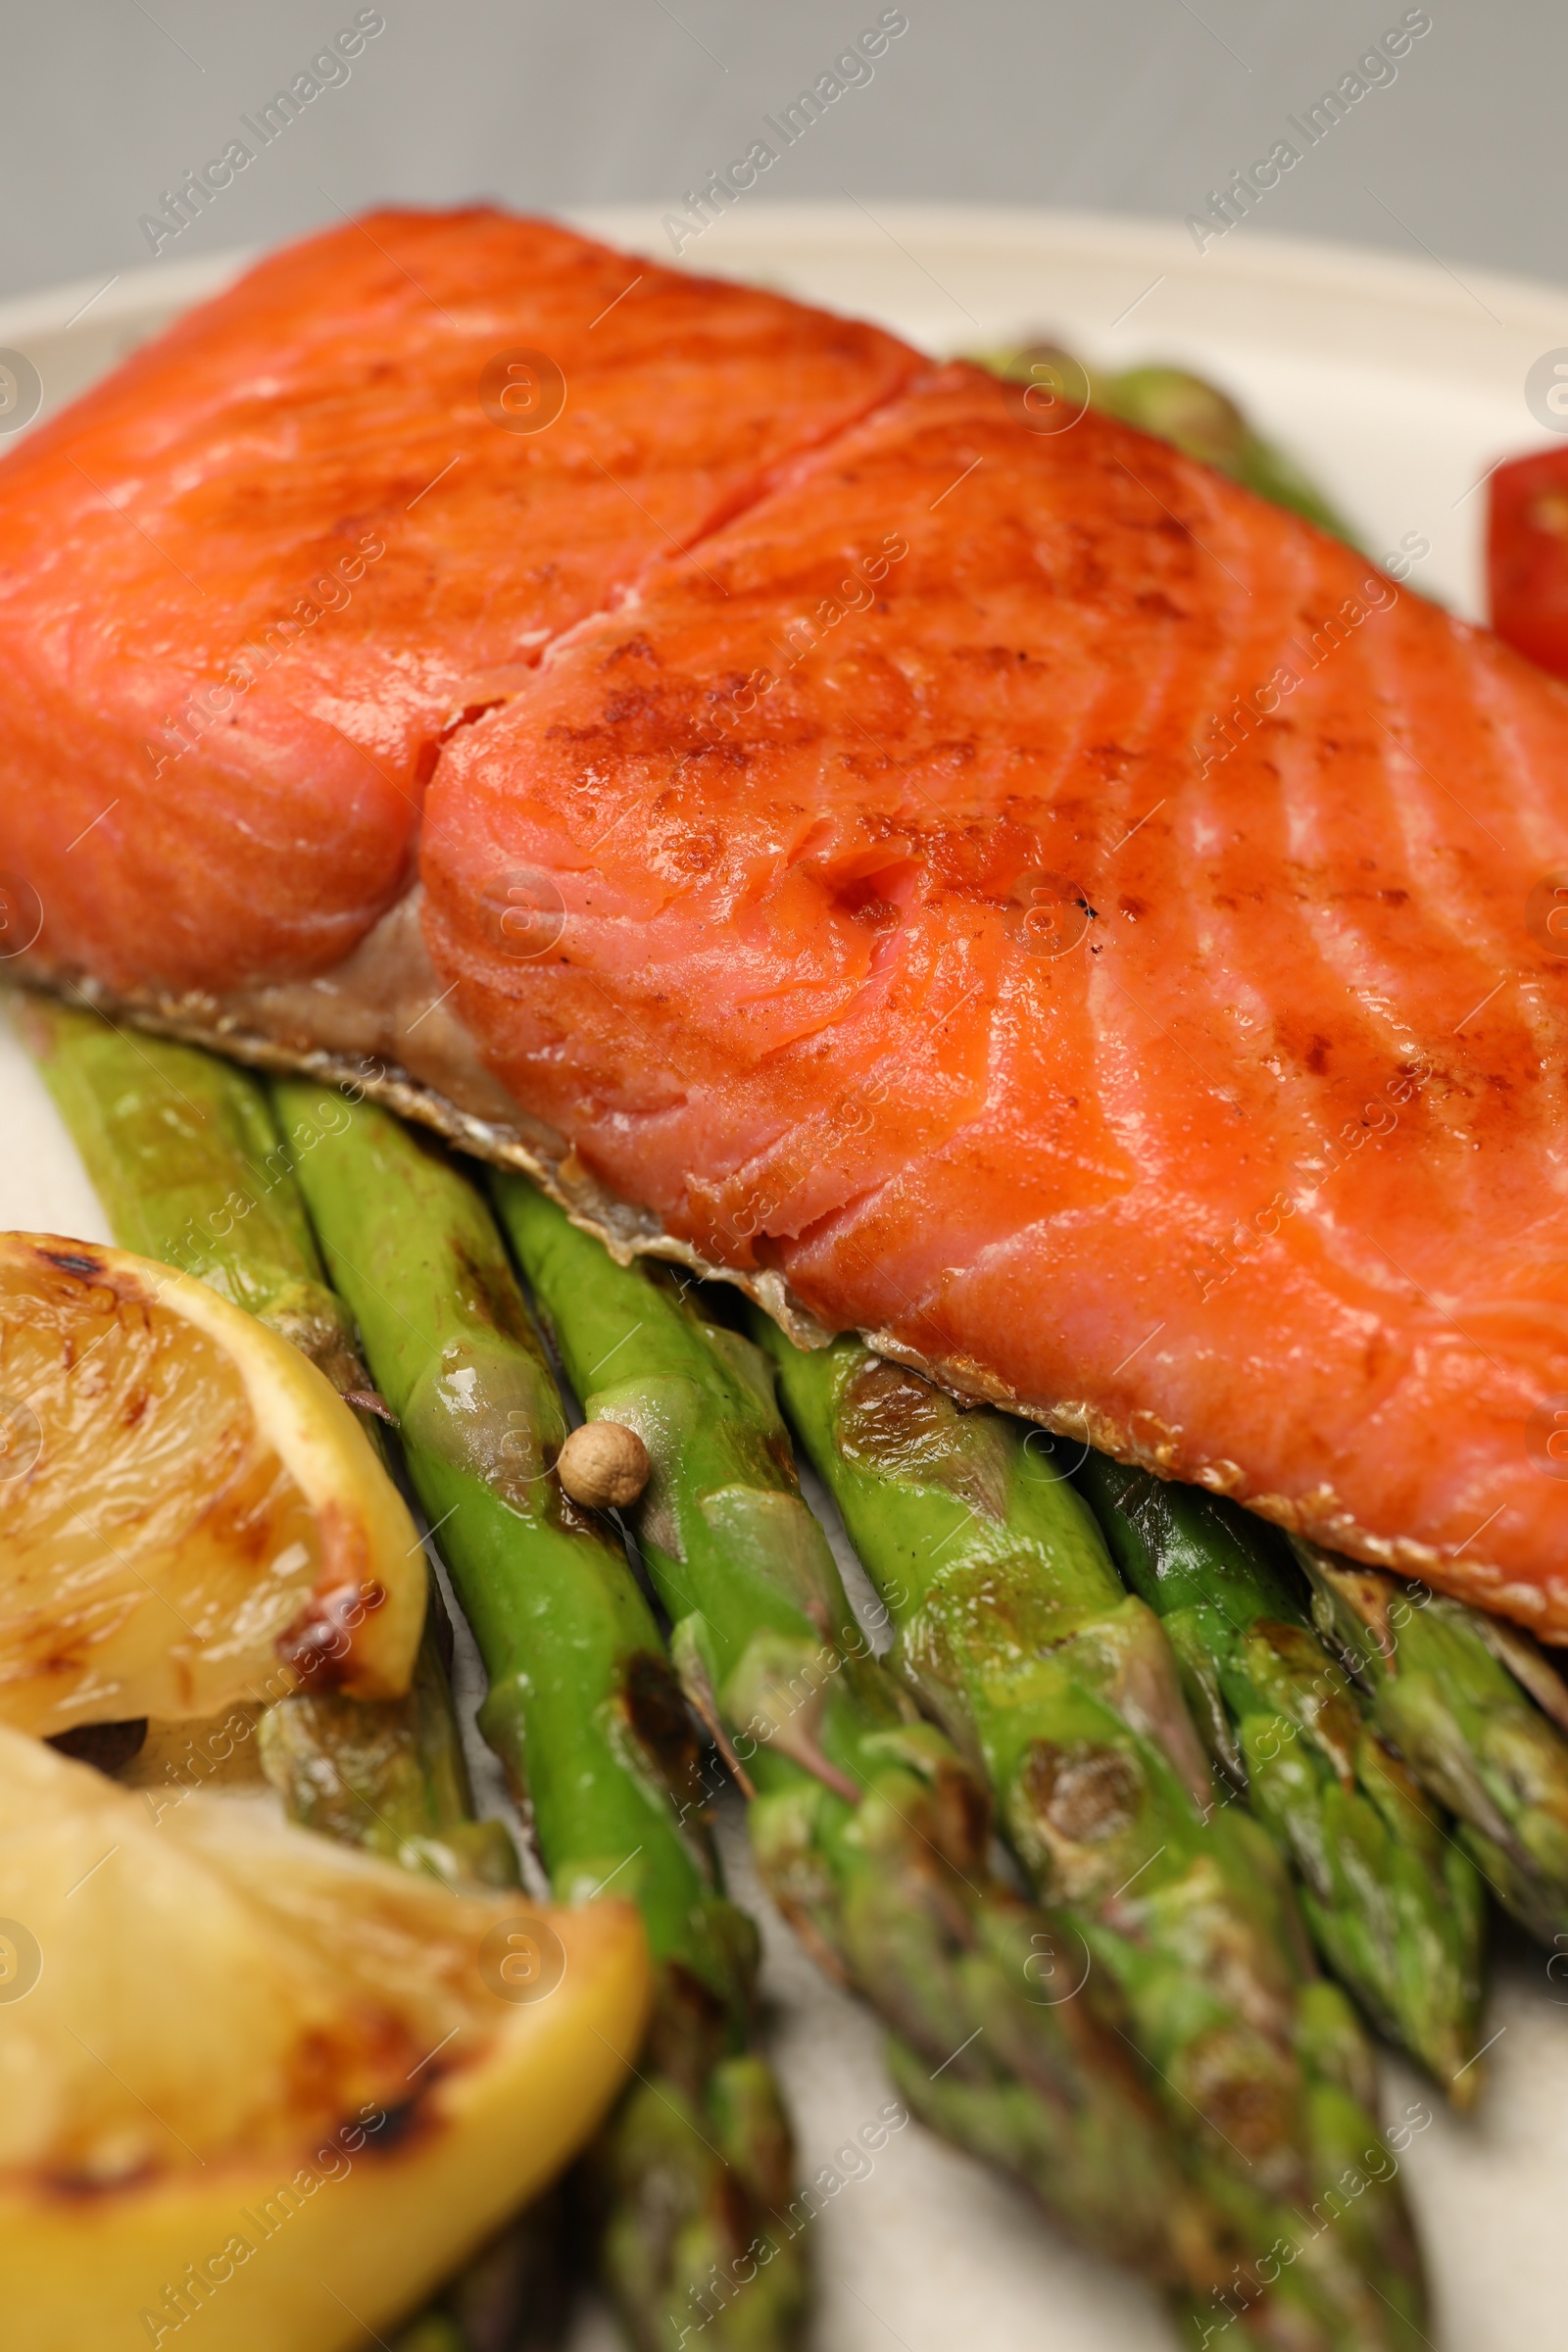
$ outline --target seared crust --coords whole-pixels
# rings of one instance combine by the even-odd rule
[[[517,1108],[513,1120],[481,1116],[389,1058],[285,1044],[209,995],[121,997],[85,973],[66,980],[72,995],[113,1020],[213,1049],[257,1068],[304,1073],[378,1102],[474,1156],[527,1174],[622,1265],[643,1254],[683,1265],[703,1279],[731,1283],[771,1316],[797,1345],[820,1348],[833,1337],[773,1269],[739,1270],[714,1263],[663,1228],[652,1214],[610,1194],[556,1133]],[[1543,1585],[1520,1583],[1484,1559],[1453,1556],[1411,1539],[1380,1537],[1359,1525],[1331,1487],[1321,1487],[1304,1498],[1247,1492],[1239,1465],[1220,1456],[1185,1473],[1283,1528],[1351,1557],[1421,1581],[1480,1608],[1519,1621],[1548,1644],[1568,1646],[1568,1578],[1552,1577]],[[969,1357],[926,1358],[886,1330],[861,1333],[869,1348],[929,1377],[962,1401],[992,1403],[1064,1437],[1169,1477],[1182,1454],[1180,1435],[1147,1412],[1120,1422],[1087,1403],[1065,1398],[1048,1406],[1021,1396]],[[61,977],[23,963],[17,977],[41,993],[58,993]]]

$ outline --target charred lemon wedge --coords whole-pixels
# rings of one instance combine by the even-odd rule
[[[407,1510],[351,1411],[303,1354],[198,1280],[123,1251],[43,1235],[0,1234],[0,1721],[46,1737],[93,1721],[207,1716],[235,1701],[275,1697],[300,1685],[378,1698],[407,1690],[422,1623],[426,1584],[421,1548]]]
[[[533,1908],[519,1894],[472,1898],[284,1825],[250,1800],[195,1794],[178,1801],[126,1790],[39,1742],[0,1727],[0,2259],[7,2352],[101,2352],[193,2338],[235,2352],[330,2352],[377,2338],[570,2157],[601,2118],[639,2043],[650,1981],[640,1921],[630,1907]]]

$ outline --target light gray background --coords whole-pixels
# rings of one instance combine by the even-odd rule
[[[292,236],[380,198],[443,204],[482,194],[544,210],[641,197],[676,201],[697,175],[744,152],[764,115],[787,103],[880,8],[877,0],[384,0],[387,29],[365,49],[347,85],[327,91],[161,258]],[[1182,216],[1282,135],[1285,116],[1312,103],[1404,9],[1396,0],[907,0],[909,30],[765,178],[753,200],[853,195],[1034,203]],[[202,164],[356,12],[331,0],[0,0],[0,296],[151,260],[138,220],[184,170]],[[1243,235],[1315,234],[1562,279],[1568,276],[1564,199],[1568,14],[1561,0],[1431,0],[1432,31],[1410,50],[1393,86],[1377,89],[1278,187]]]

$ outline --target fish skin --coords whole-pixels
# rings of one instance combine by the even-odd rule
[[[793,478],[550,653],[528,694],[466,729],[442,756],[423,857],[426,942],[458,1013],[512,1095],[565,1135],[586,1170],[715,1264],[776,1271],[819,1320],[1175,1476],[1210,1485],[1351,1553],[1402,1567],[1568,1641],[1568,1491],[1531,1459],[1531,1418],[1568,1395],[1568,977],[1526,922],[1533,882],[1568,862],[1568,692],[1338,544],[1164,447],[1092,414],[1057,436],[1029,431],[1015,393],[962,367],[938,371],[796,469]],[[517,875],[558,909],[556,936],[517,955],[497,925],[503,884]],[[828,619],[838,581],[892,534],[905,545],[862,612]],[[1027,872],[1062,876],[1064,896],[1031,916]],[[817,646],[787,663],[789,622],[816,612]],[[1229,743],[1214,723],[1242,694],[1253,707]]]
[[[120,991],[210,991],[322,972],[345,956],[412,879],[425,778],[447,728],[524,683],[544,644],[625,590],[653,556],[689,542],[752,497],[779,465],[873,407],[922,363],[873,327],[624,256],[551,223],[478,209],[454,213],[382,212],[288,248],[187,316],[21,445],[0,470],[0,749],[27,789],[0,793],[0,867],[32,885],[44,906],[40,960],[89,970]],[[533,435],[501,429],[479,405],[479,371],[493,355],[543,349],[565,375],[565,409]],[[274,660],[288,620],[302,633]]]

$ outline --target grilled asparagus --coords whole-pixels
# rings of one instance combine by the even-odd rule
[[[966,1410],[919,1375],[877,1357],[853,1334],[824,1349],[800,1350],[758,1313],[752,1327],[775,1363],[788,1411],[893,1619],[896,1668],[922,1704],[983,1765],[997,1792],[1003,1827],[1041,1896],[1060,1902],[1085,1950],[1115,1977],[1126,1997],[1133,2033],[1165,2093],[1173,2126],[1195,2137],[1208,2177],[1236,2214],[1257,2280],[1256,2325],[1303,2343],[1362,2347],[1415,2343],[1422,2306],[1412,2240],[1384,2149],[1377,2168],[1388,2177],[1332,2234],[1315,2230],[1302,2211],[1381,2144],[1370,2112],[1370,2059],[1339,1989],[1314,1978],[1280,1859],[1256,1822],[1219,1805],[1182,1697],[1176,1662],[1155,1616],[1120,1586],[1090,1512],[1060,1472],[1042,1434],[993,1409]],[[1272,2280],[1261,2268],[1277,2243],[1294,2255]]]
[[[1164,1619],[1215,1758],[1291,1858],[1299,1877],[1303,1908],[1322,1956],[1383,2032],[1409,2049],[1465,2107],[1480,2088],[1477,2048],[1485,1909],[1481,1879],[1451,1835],[1452,1825],[1367,1718],[1366,1706],[1313,1629],[1295,1578],[1262,1526],[1220,1498],[1090,1452],[1075,1472],[1126,1581]]]
[[[1424,1588],[1296,1541],[1294,1547],[1313,1586],[1313,1614],[1324,1636],[1337,1643],[1369,1695],[1374,1722],[1398,1750],[1421,1785],[1457,1815],[1463,1842],[1504,1907],[1541,1940],[1554,1947],[1568,1926],[1568,1690],[1527,1635]]]

